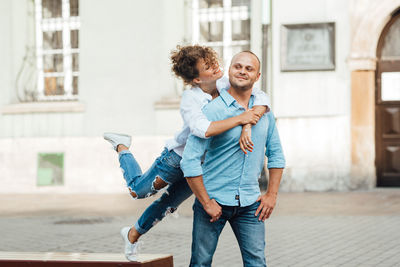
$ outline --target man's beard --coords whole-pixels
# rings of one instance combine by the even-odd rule
[[[229,78],[229,80],[231,87],[238,90],[239,91],[246,91],[252,88],[253,86],[253,84],[239,85],[235,82],[233,81]]]

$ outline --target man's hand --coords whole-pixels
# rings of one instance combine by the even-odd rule
[[[222,214],[222,209],[220,205],[214,200],[216,199],[212,199],[206,203],[203,207],[207,214],[211,216],[210,222],[214,222],[217,221]]]
[[[241,114],[239,115],[241,124],[243,125],[248,124],[253,124],[253,125],[257,124],[257,123],[261,116],[254,111],[253,109],[248,109],[250,110],[247,110]]]
[[[218,220],[222,214],[222,210],[221,206],[217,203],[215,199],[210,199],[203,182],[203,177],[201,174],[200,176],[190,177],[191,178],[186,177],[186,181],[198,200],[199,200],[207,214],[211,217],[210,222],[214,222]]]
[[[277,194],[278,193],[267,193],[263,195],[258,197],[257,202],[260,202],[260,204],[256,211],[255,216],[259,216],[257,215],[260,214],[259,219],[260,220],[264,221],[269,218],[276,204]]]
[[[247,154],[247,150],[251,152],[253,151],[254,145],[251,139],[251,125],[249,124],[243,126],[241,136],[239,140],[240,147],[242,151],[246,154]]]

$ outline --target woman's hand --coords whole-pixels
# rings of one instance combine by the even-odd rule
[[[253,125],[257,124],[258,120],[260,119],[260,115],[256,113],[253,109],[248,109],[240,115],[239,114],[241,124],[244,125],[249,124],[253,124]]]
[[[253,150],[254,145],[251,139],[251,124],[247,124],[242,127],[242,131],[241,136],[239,140],[240,147],[242,151],[246,154],[247,154],[247,150],[248,151],[252,152]]]

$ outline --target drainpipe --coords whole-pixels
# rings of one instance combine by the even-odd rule
[[[262,8],[262,29],[263,35],[262,52],[263,50],[262,57],[262,66],[264,79],[262,81],[262,88],[266,91],[269,96],[271,100],[271,106],[273,106],[273,100],[272,96],[273,90],[273,71],[272,36],[273,25],[272,20],[273,22],[272,15],[273,17],[272,10],[272,0],[263,0],[262,3],[263,7]]]

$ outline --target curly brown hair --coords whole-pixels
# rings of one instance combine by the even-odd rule
[[[218,57],[216,52],[212,48],[204,46],[197,45],[179,46],[179,44],[175,50],[171,51],[172,70],[175,74],[175,75],[183,80],[185,84],[194,85],[193,80],[199,76],[199,71],[196,66],[199,59],[203,59],[206,65],[210,66],[214,65],[218,63]]]

